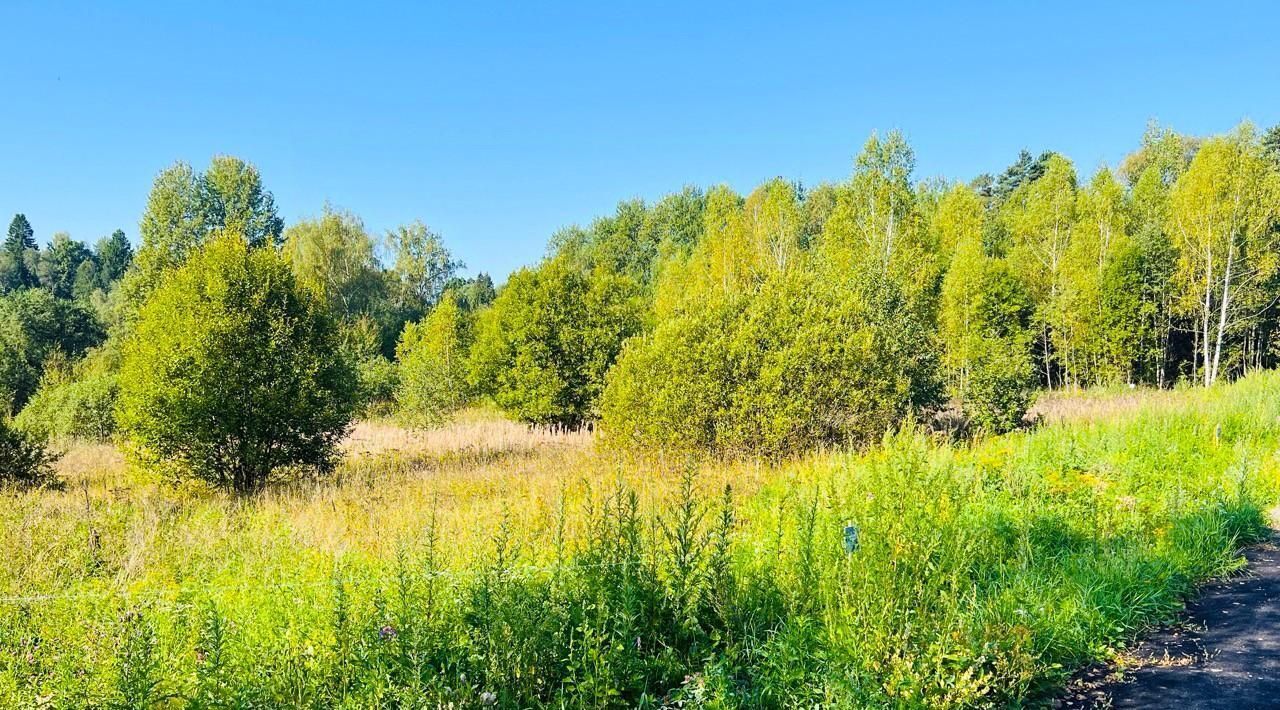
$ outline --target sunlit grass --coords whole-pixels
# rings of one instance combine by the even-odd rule
[[[1237,545],[1261,534],[1264,510],[1277,500],[1280,376],[1265,374],[1209,391],[1086,396],[1078,406],[1057,402],[1051,426],[956,447],[907,431],[866,454],[830,452],[783,464],[631,460],[597,444],[591,434],[528,429],[477,410],[438,430],[412,432],[387,421],[358,423],[345,445],[346,457],[332,480],[281,482],[251,500],[193,487],[174,488],[129,467],[111,446],[73,444],[58,466],[67,484],[61,491],[6,492],[0,506],[0,707],[54,704],[71,707],[155,699],[179,708],[242,704],[369,707],[461,704],[644,705],[676,700],[733,706],[836,705],[981,706],[1036,697],[1080,663],[1106,657],[1139,630],[1168,617],[1196,581],[1233,569]],[[842,540],[846,524],[858,527],[860,547],[847,555]]]

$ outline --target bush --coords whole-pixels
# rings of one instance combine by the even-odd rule
[[[466,359],[471,340],[470,323],[453,292],[447,292],[428,317],[421,322],[408,324],[402,334],[396,351],[399,364],[399,379],[396,391],[396,399],[400,414],[409,423],[422,426],[437,424],[469,401],[470,393],[466,378]]]
[[[0,299],[0,394],[11,412],[19,412],[39,386],[45,362],[59,353],[66,357],[78,358],[89,348],[102,342],[106,333],[91,309],[79,303],[58,299],[42,289],[30,289]]]
[[[396,394],[399,383],[399,370],[395,364],[381,354],[355,362],[356,380],[356,411],[365,416],[380,416],[392,414],[395,406]]]
[[[779,271],[755,291],[724,296],[663,322],[651,336],[631,342],[611,373],[602,406],[605,431],[625,446],[786,455],[819,444],[861,444],[872,441],[920,408],[936,403],[940,394],[935,351],[928,328],[917,320],[899,290],[886,279],[871,277],[864,282],[813,271]]]
[[[355,388],[355,410],[365,416],[388,414],[394,401],[398,377],[397,367],[381,353],[381,334],[379,325],[370,317],[363,316],[355,320],[344,323],[339,330],[342,352],[348,361],[355,364],[356,379]]]
[[[5,420],[0,419],[0,486],[13,485],[24,487],[50,485],[57,482],[52,466],[58,457],[48,451],[44,441],[38,436],[18,430]]]
[[[132,444],[131,456],[143,463],[156,465],[177,476],[192,476],[245,493],[260,487],[276,468],[297,465],[326,470],[332,467],[338,443],[348,428],[354,400],[354,374],[340,348],[335,327],[311,292],[298,286],[287,263],[271,248],[252,248],[238,235],[223,235],[211,241],[168,277],[147,299],[124,346],[117,414],[120,427]]]
[[[1029,352],[1025,345],[997,341],[987,345],[977,357],[970,377],[963,407],[967,415],[977,427],[991,433],[1003,433],[1018,428],[1035,395],[1036,376]]]
[[[82,438],[101,441],[109,439],[116,431],[115,410],[119,389],[119,351],[111,342],[91,351],[69,371],[58,369],[46,370],[39,389],[14,420],[16,427],[45,437],[57,439]]]
[[[479,313],[469,365],[469,382],[479,394],[489,395],[504,412],[524,422],[577,426],[595,417],[605,378],[626,339],[640,330],[642,307],[639,286],[630,278],[599,270],[586,275],[560,258],[514,273],[490,308]]]

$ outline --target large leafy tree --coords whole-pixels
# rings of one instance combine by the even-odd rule
[[[93,264],[92,253],[84,244],[72,239],[66,232],[58,232],[53,237],[48,248],[42,253],[38,263],[38,273],[41,285],[59,298],[69,299],[76,295],[77,277],[81,275],[80,267],[88,262],[91,268]],[[96,280],[96,273],[92,280]]]
[[[315,289],[336,317],[347,320],[374,313],[384,295],[385,284],[375,255],[374,244],[360,219],[353,214],[326,206],[320,218],[300,221],[286,231],[282,252],[301,282]]]
[[[278,215],[272,193],[264,188],[260,172],[254,165],[232,156],[221,155],[214,157],[199,181],[205,228],[224,230],[239,234],[252,246],[280,246],[284,222]]]
[[[392,275],[400,308],[409,320],[415,320],[437,302],[449,282],[463,265],[452,257],[440,236],[419,221],[400,226],[388,232],[385,239],[386,245],[394,259]]]
[[[1177,295],[1173,277],[1178,254],[1169,227],[1169,194],[1173,185],[1185,169],[1193,153],[1192,142],[1170,130],[1151,125],[1144,136],[1141,148],[1121,163],[1122,174],[1127,174],[1131,185],[1129,196],[1129,231],[1133,236],[1141,271],[1140,299],[1139,356],[1137,367],[1142,380],[1164,388],[1169,383],[1176,324],[1175,302]]]
[[[1005,259],[986,255],[983,243],[984,208],[980,196],[970,188],[957,186],[945,193],[934,221],[941,243],[948,245],[952,258],[942,285],[939,316],[940,340],[950,390],[968,416],[985,429],[1000,432],[1016,427],[1026,412],[1034,383],[1029,343],[1030,300]]]
[[[244,237],[233,233],[217,236],[195,251],[148,297],[124,346],[118,407],[118,425],[132,444],[131,455],[142,463],[157,466],[176,476],[193,476],[242,493],[258,489],[276,469],[292,465],[330,469],[352,413],[354,372],[341,355],[336,330],[322,303],[307,289],[298,285],[287,262],[272,248],[252,247]]]
[[[128,300],[135,309],[159,282],[164,271],[177,267],[215,231],[230,230],[240,234],[251,245],[278,245],[284,224],[277,213],[272,194],[266,190],[256,167],[238,158],[216,155],[205,173],[198,173],[185,163],[179,162],[161,172],[154,182],[140,225],[141,244],[126,289]]]
[[[1000,220],[1010,236],[1010,258],[1036,305],[1040,336],[1039,346],[1043,382],[1051,388],[1054,384],[1052,334],[1054,326],[1054,306],[1063,287],[1062,269],[1076,215],[1076,178],[1074,168],[1067,159],[1052,153],[1045,162],[1043,172],[1038,178],[1021,184],[1000,208]]]
[[[1106,168],[1098,171],[1087,186],[1078,192],[1077,217],[1062,269],[1063,287],[1052,305],[1055,343],[1064,369],[1064,380],[1080,384],[1093,384],[1111,381],[1131,382],[1141,334],[1141,261],[1128,230],[1129,221],[1124,188]]]
[[[1280,235],[1274,227],[1280,203],[1280,176],[1267,163],[1253,134],[1246,127],[1232,135],[1205,141],[1170,193],[1169,228],[1178,246],[1179,258],[1175,277],[1181,297],[1180,310],[1195,319],[1199,371],[1204,385],[1214,384],[1223,373],[1224,355],[1228,363],[1236,353],[1232,350],[1241,334],[1257,324],[1252,322],[1274,296],[1269,293],[1270,282],[1280,266]]]
[[[604,386],[604,378],[626,339],[640,331],[642,306],[639,285],[629,278],[600,268],[586,275],[561,257],[513,274],[490,308],[479,313],[469,367],[469,383],[478,393],[490,396],[508,414],[531,423],[577,426],[596,417],[598,398]]]

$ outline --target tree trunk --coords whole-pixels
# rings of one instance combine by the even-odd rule
[[[1234,238],[1229,243],[1227,259],[1225,266],[1219,317],[1213,362],[1213,368],[1211,383],[1216,381],[1219,371],[1221,351],[1227,323],[1227,316],[1230,299],[1230,290],[1232,271],[1234,263]]]

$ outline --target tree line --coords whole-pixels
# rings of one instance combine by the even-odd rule
[[[351,416],[394,415],[413,425],[432,426],[467,404],[487,400],[522,422],[571,427],[600,423],[607,442],[628,447],[787,455],[817,445],[865,444],[901,422],[954,406],[976,428],[999,433],[1019,425],[1037,389],[1115,384],[1210,384],[1275,364],[1280,351],[1280,126],[1261,133],[1247,123],[1224,135],[1197,139],[1152,124],[1133,153],[1084,177],[1063,154],[1023,152],[1005,171],[964,182],[917,178],[913,151],[899,132],[870,137],[845,180],[809,187],[777,177],[743,196],[726,187],[685,188],[653,203],[626,200],[610,215],[553,234],[543,261],[513,273],[499,289],[486,274],[467,279],[439,236],[418,221],[374,237],[355,214],[332,207],[286,228],[256,167],[222,155],[201,172],[179,163],[156,177],[140,226],[137,254],[119,230],[92,248],[59,234],[40,250],[25,216],[14,217],[0,262],[0,384],[17,428],[37,436],[121,437],[141,461],[245,489],[290,466],[326,467]]]

